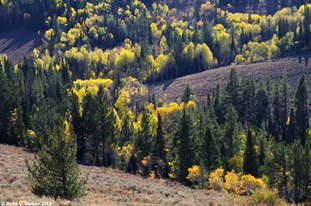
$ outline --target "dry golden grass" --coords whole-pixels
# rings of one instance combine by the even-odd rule
[[[87,185],[88,195],[83,199],[73,201],[69,201],[57,199],[55,202],[54,199],[45,197],[39,198],[32,194],[29,182],[27,178],[28,172],[24,160],[26,157],[31,163],[34,158],[33,154],[25,151],[21,148],[0,144],[0,201],[11,202],[17,202],[21,201],[32,202],[50,202],[54,205],[102,205],[106,206],[115,205],[173,205],[188,206],[213,205],[217,206],[224,205],[253,205],[252,198],[243,197],[207,190],[193,190],[178,183],[164,179],[143,179],[138,176],[127,174],[121,171],[109,168],[99,167],[80,166],[83,174],[89,173],[89,178]]]

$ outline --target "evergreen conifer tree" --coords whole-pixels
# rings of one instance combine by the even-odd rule
[[[26,162],[32,187],[32,192],[36,195],[40,197],[44,195],[52,197],[56,199],[58,198],[71,199],[82,197],[86,195],[86,190],[84,185],[87,181],[87,177],[85,178],[79,179],[80,171],[76,162],[77,142],[71,126],[60,117],[57,117],[53,131],[48,140],[47,144],[43,144],[43,146],[35,156],[35,161],[32,167],[26,158]]]
[[[190,115],[187,114],[185,109],[184,108],[183,113],[181,120],[179,129],[177,133],[177,155],[176,159],[177,179],[182,182],[186,182],[186,177],[188,174],[188,168],[192,167],[193,161],[193,151],[191,138],[190,134],[192,121]]]
[[[102,165],[107,166],[109,165],[107,164],[112,164],[112,162],[109,162],[108,159],[106,149],[110,149],[111,143],[116,142],[114,141],[115,135],[115,127],[114,127],[116,120],[109,100],[106,94],[105,94],[103,86],[100,86],[97,95],[97,100],[98,110],[97,114],[93,114],[99,116],[98,119],[99,120],[97,130],[97,134],[101,140],[102,146]]]
[[[150,154],[152,147],[152,142],[153,144],[151,137],[149,123],[149,119],[148,115],[145,110],[142,115],[141,125],[141,129],[137,132],[137,136],[135,142],[135,147],[137,151],[138,152],[144,157]]]
[[[267,140],[268,134],[266,130],[266,126],[264,121],[263,121],[259,130],[258,135],[258,145],[259,153],[258,157],[259,163],[260,166],[264,165],[265,154],[268,146],[268,142]]]
[[[309,126],[309,122],[308,105],[307,86],[306,79],[304,75],[302,75],[297,86],[294,102],[295,102],[296,112],[295,116],[297,129],[297,135],[300,137],[302,146],[303,145],[305,145],[306,139],[306,131]]]
[[[204,168],[209,172],[214,170],[221,166],[221,154],[219,148],[215,139],[212,133],[210,128],[207,126],[206,128],[204,138],[203,136],[200,150],[200,155],[203,162]]]
[[[247,134],[246,147],[245,151],[244,156],[243,168],[244,174],[250,174],[254,176],[258,176],[259,167],[258,164],[258,160],[255,148],[254,146],[255,146],[252,134],[250,129],[249,129]]]
[[[162,119],[160,113],[158,113],[158,120],[156,132],[155,145],[153,155],[163,160],[167,159],[166,158],[165,149],[165,144],[164,137],[162,125]]]

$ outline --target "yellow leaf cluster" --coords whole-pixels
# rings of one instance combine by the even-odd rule
[[[260,179],[253,176],[249,174],[248,175],[244,175],[241,177],[240,186],[240,193],[245,193],[245,191],[248,195],[252,190],[259,189],[265,189],[266,187],[265,183]]]
[[[237,175],[233,169],[231,172],[227,172],[227,174],[225,176],[225,180],[224,187],[228,192],[232,192],[236,194],[239,194],[239,178],[238,173]]]
[[[223,185],[224,183],[223,184],[224,177],[223,179],[224,173],[224,169],[220,168],[217,169],[209,175],[209,184],[212,189],[219,191],[223,190]]]
[[[118,148],[118,152],[122,163],[122,167],[125,168],[129,161],[131,156],[133,153],[134,149],[132,145],[130,144],[127,145],[122,147],[122,149]]]
[[[151,157],[147,156],[145,157],[141,160],[141,164],[144,166],[147,166],[148,162],[150,159],[150,158]]]
[[[187,179],[192,182],[196,182],[200,176],[200,167],[196,165],[195,165],[190,168],[188,168],[188,174],[186,178]]]

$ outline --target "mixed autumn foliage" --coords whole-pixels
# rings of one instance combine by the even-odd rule
[[[175,1],[153,2],[135,1],[69,1],[18,1],[2,0],[0,4],[0,30],[7,31],[22,26],[26,29],[42,33],[43,45],[34,51],[34,59],[25,59],[15,66],[2,54],[0,61],[0,143],[23,146],[41,152],[52,141],[57,141],[56,134],[62,124],[54,125],[61,116],[75,138],[71,145],[76,145],[76,160],[82,164],[117,168],[133,174],[140,174],[144,177],[171,178],[188,185],[198,185],[202,188],[226,189],[237,194],[252,193],[260,197],[260,188],[276,188],[279,195],[289,202],[310,202],[311,165],[309,111],[310,107],[309,90],[303,74],[295,89],[288,86],[286,70],[281,77],[272,78],[268,75],[256,83],[252,78],[240,78],[233,68],[225,84],[217,86],[213,94],[207,94],[205,102],[196,102],[191,88],[187,85],[180,102],[167,103],[150,93],[144,84],[166,80],[232,63],[243,63],[260,61],[305,52],[310,49],[310,5],[300,1],[280,2],[281,10],[272,15],[232,13],[222,9],[222,5],[244,6],[244,1],[197,2],[187,9],[173,8]],[[38,175],[34,167],[29,166],[33,176]],[[63,193],[51,195],[64,197]],[[277,193],[271,189],[271,194]]]

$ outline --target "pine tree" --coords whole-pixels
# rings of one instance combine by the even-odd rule
[[[140,153],[141,157],[144,157],[150,154],[151,153],[152,145],[152,137],[150,133],[149,120],[148,114],[147,114],[145,110],[142,115],[141,126],[141,127],[137,133],[137,136],[135,140],[135,147],[138,153]]]
[[[305,146],[306,138],[306,133],[307,129],[309,126],[309,122],[308,105],[307,86],[306,79],[304,75],[302,75],[297,86],[295,97],[294,101],[296,109],[295,120],[296,118],[297,134],[301,140],[301,144]]]
[[[221,154],[219,148],[215,139],[212,133],[210,128],[207,126],[206,128],[204,137],[202,138],[202,142],[200,146],[200,157],[203,162],[204,168],[209,172],[214,170],[221,166]]]
[[[81,161],[82,160],[86,150],[86,146],[85,139],[82,135],[81,117],[80,112],[80,104],[79,106],[78,96],[74,93],[72,93],[72,103],[71,110],[72,122],[73,128],[77,138],[77,159]]]
[[[268,144],[267,137],[268,139],[268,134],[266,130],[266,126],[264,121],[263,121],[259,130],[258,135],[258,144],[259,153],[258,157],[259,163],[260,166],[264,165],[265,154],[267,150]]]
[[[6,144],[10,143],[10,137],[9,133],[11,118],[11,112],[14,108],[14,106],[12,96],[13,90],[10,86],[9,82],[2,68],[1,63],[0,64],[0,100],[1,98],[0,105],[0,143],[6,143]]]
[[[290,89],[290,85],[288,84],[286,71],[284,70],[283,74],[282,93],[283,93],[282,98],[283,104],[283,109],[281,111],[281,115],[282,133],[282,139],[287,139],[287,131],[286,124],[288,117],[288,109],[289,99]]]
[[[226,165],[231,157],[233,157],[233,136],[235,128],[238,122],[237,121],[238,116],[236,111],[232,104],[227,109],[227,113],[225,117],[226,119],[225,124],[225,128],[223,134],[224,135],[222,141],[223,146],[223,150],[222,152],[225,157]]]
[[[296,120],[294,114],[294,110],[291,108],[289,120],[289,123],[287,127],[287,133],[285,141],[288,144],[293,143],[296,137]]]
[[[305,181],[307,166],[306,156],[304,147],[302,146],[299,140],[295,140],[290,146],[290,150],[291,164],[291,172],[292,176],[291,180],[294,187],[294,199],[296,206],[300,201],[300,199],[302,195],[303,185],[304,181]]]
[[[241,102],[241,96],[240,92],[241,88],[240,78],[237,74],[235,69],[231,69],[228,79],[225,85],[225,87],[226,95],[224,100],[226,105],[228,105],[232,104],[237,111],[239,109],[239,105]]]
[[[288,200],[289,196],[289,192],[290,170],[290,159],[289,146],[286,146],[284,142],[281,142],[274,144],[270,147],[264,162],[265,163],[263,169],[264,174],[269,178],[269,182],[276,185],[278,189],[280,194],[284,194],[285,198]]]
[[[56,199],[59,198],[69,199],[69,200],[82,197],[86,195],[85,183],[88,177],[79,179],[80,171],[76,161],[77,143],[71,126],[60,117],[58,117],[55,121],[54,129],[48,140],[47,144],[43,144],[43,146],[35,156],[35,161],[32,167],[27,159],[25,159],[29,173],[29,177],[31,181],[32,188],[32,192],[36,195],[40,197],[44,195],[52,197]]]
[[[193,95],[193,92],[188,83],[185,89],[182,97],[182,100],[185,104],[186,102],[187,104],[190,99],[191,95]]]
[[[186,111],[184,108],[182,117],[180,121],[180,125],[178,130],[176,139],[177,139],[176,148],[177,146],[177,156],[175,161],[176,165],[177,172],[177,178],[180,182],[184,182],[186,181],[186,177],[188,174],[188,168],[192,167],[194,158],[191,138],[190,133],[190,132],[192,128],[192,122],[191,118],[189,114],[188,115]]]
[[[273,116],[273,133],[272,133],[276,140],[277,141],[279,141],[280,140],[280,136],[282,132],[281,130],[282,122],[281,118],[283,107],[284,107],[282,99],[282,95],[283,95],[280,87],[281,85],[279,78],[277,77],[274,81],[273,95],[272,98]]]
[[[259,127],[263,121],[266,122],[267,118],[267,117],[268,97],[265,90],[264,90],[262,82],[262,80],[259,84],[259,90],[257,90],[255,98],[255,116],[256,126]]]
[[[97,102],[94,97],[91,93],[87,93],[83,100],[83,110],[81,120],[81,126],[82,134],[85,139],[85,141],[88,146],[87,148],[91,155],[93,159],[94,165],[98,166],[100,165],[100,161],[99,159],[100,155],[100,151],[99,144],[101,143],[101,139],[98,133],[99,122],[97,110],[98,106]]]
[[[244,174],[250,174],[254,176],[258,176],[258,172],[259,170],[257,152],[256,154],[255,146],[252,134],[250,129],[249,129],[247,134],[246,147],[245,151],[244,156],[243,168]]]
[[[102,145],[102,165],[107,166],[108,166],[108,162],[109,158],[107,156],[107,149],[110,149],[112,143],[115,142],[115,128],[114,126],[116,122],[116,119],[113,112],[113,108],[112,108],[109,100],[106,94],[105,94],[103,86],[101,85],[97,94],[96,98],[98,107],[97,109],[97,113],[93,115],[98,115],[98,121],[99,119],[97,130],[97,134],[101,140]],[[112,164],[112,162],[109,163],[110,164]]]
[[[133,135],[133,126],[130,117],[128,113],[128,107],[125,107],[125,114],[122,123],[122,129],[119,135],[119,146],[121,147],[127,145],[129,143],[130,143],[132,135]]]
[[[162,123],[162,119],[160,113],[158,113],[158,121],[157,125],[155,141],[155,145],[153,154],[154,156],[159,158],[163,160],[165,160],[166,159],[165,144],[163,133]]]

